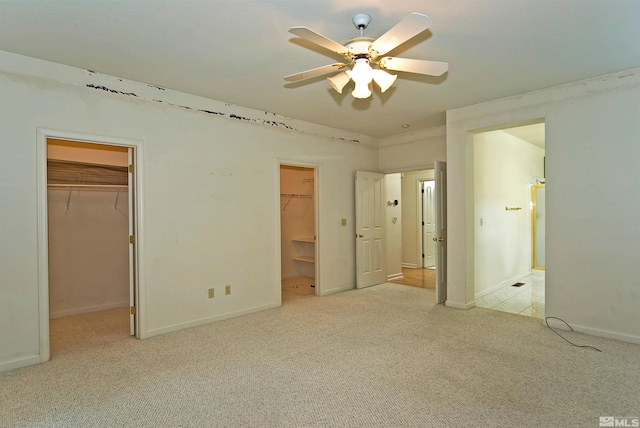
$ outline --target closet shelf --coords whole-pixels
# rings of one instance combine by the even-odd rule
[[[292,239],[292,241],[297,242],[311,243],[315,243],[315,239],[311,237],[299,237],[301,238],[296,238]]]
[[[294,259],[293,260],[302,262],[314,264],[315,263],[315,259],[311,257],[297,256],[292,258]]]
[[[314,195],[306,194],[295,194],[281,193],[280,195],[281,197],[298,198],[312,198],[313,196]]]
[[[98,191],[107,191],[128,192],[128,186],[124,185],[97,185],[93,184],[89,185],[73,184],[47,184],[48,189],[65,190],[75,190]]]

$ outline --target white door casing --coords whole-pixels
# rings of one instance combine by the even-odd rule
[[[355,224],[356,230],[356,288],[363,288],[385,282],[387,277],[385,251],[386,253],[385,224],[385,202],[386,192],[384,184],[384,174],[368,172],[356,171],[356,220]]]
[[[436,244],[436,303],[441,303],[446,301],[447,297],[447,208],[446,200],[447,196],[446,173],[446,162],[435,161],[435,197],[436,207],[435,224],[436,236],[432,239]]]
[[[47,138],[98,144],[131,147],[136,151],[131,154],[132,158],[142,158],[143,145],[142,141],[115,137],[109,137],[66,131],[38,128],[36,144],[37,167],[38,219],[38,289],[39,311],[39,348],[38,355],[26,364],[17,365],[14,367],[48,361],[50,356],[49,303],[48,234],[47,177]],[[134,298],[137,304],[135,322],[135,336],[143,339],[146,335],[146,327],[141,319],[140,314],[144,308],[140,308],[141,296],[144,280],[141,273],[144,262],[141,258],[142,251],[141,236],[142,223],[137,221],[142,212],[142,200],[139,195],[143,188],[141,166],[138,162],[129,178],[130,182],[135,177],[135,181],[137,193],[129,191],[129,215],[133,217],[133,221],[129,220],[130,228],[133,224],[138,234],[133,252],[135,263],[129,267],[135,270],[133,274],[135,281],[131,284],[134,288]]]
[[[128,148],[128,208],[128,231],[130,239],[129,248],[129,283],[130,309],[130,335],[136,336],[136,314],[137,310],[136,305],[137,299],[135,282],[136,284],[135,271],[136,273],[135,260],[135,239],[136,235],[135,220],[135,179],[134,170],[135,166],[134,157],[134,149],[131,147]]]

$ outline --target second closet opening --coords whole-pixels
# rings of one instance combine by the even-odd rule
[[[317,295],[316,280],[316,222],[316,205],[315,190],[316,170],[312,168],[289,165],[280,165],[281,254],[282,301],[304,298]]]

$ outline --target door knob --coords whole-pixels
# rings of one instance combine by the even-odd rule
[[[438,242],[444,242],[445,240],[445,238],[439,237],[435,237],[434,236],[433,241]]]
[[[356,237],[358,238],[362,238],[365,236],[362,234],[356,234]]]

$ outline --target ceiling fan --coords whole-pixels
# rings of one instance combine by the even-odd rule
[[[364,99],[371,96],[371,81],[375,82],[384,93],[395,82],[397,75],[390,74],[385,70],[415,73],[425,75],[440,76],[448,70],[448,63],[444,62],[400,58],[387,56],[382,56],[405,42],[428,29],[432,23],[431,19],[426,15],[418,13],[411,13],[401,21],[376,40],[364,36],[364,31],[372,20],[368,14],[358,14],[354,16],[352,22],[360,32],[360,37],[349,40],[344,46],[306,27],[292,27],[289,32],[341,55],[346,59],[346,63],[336,63],[287,76],[283,79],[291,82],[321,75],[337,70],[348,69],[326,79],[339,94],[349,81],[353,80],[356,88],[351,92],[354,98]]]

